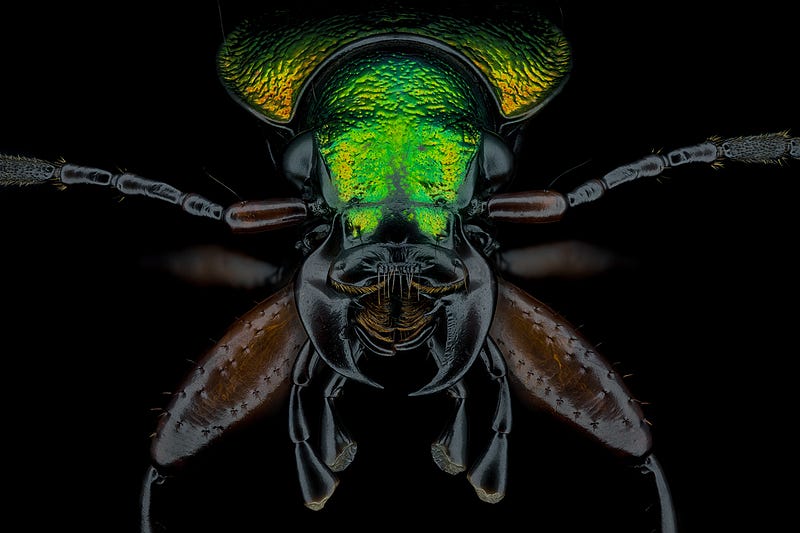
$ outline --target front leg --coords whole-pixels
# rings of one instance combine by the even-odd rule
[[[448,389],[448,393],[454,400],[455,407],[452,416],[437,439],[431,446],[431,451],[434,462],[445,472],[454,475],[464,471],[466,467],[467,435],[467,418],[465,404],[468,391],[461,380]]]
[[[197,365],[195,369],[175,394],[160,421],[154,436],[151,450],[153,465],[146,474],[141,495],[142,533],[151,533],[159,520],[158,506],[155,497],[165,478],[160,474],[177,468],[228,434],[232,429],[249,423],[261,416],[278,409],[288,392],[291,368],[302,346],[308,342],[294,303],[292,286],[287,286],[259,304],[237,321]]]
[[[293,384],[291,390],[289,409],[289,431],[291,439],[295,446],[295,457],[300,487],[305,504],[310,510],[321,510],[338,485],[338,480],[330,469],[320,458],[309,443],[311,432],[307,421],[303,404],[303,390],[309,385],[316,366],[320,358],[308,340],[301,350],[295,363],[292,375]]]
[[[484,348],[481,352],[481,358],[484,363],[489,374],[497,384],[497,403],[492,422],[493,435],[490,443],[468,474],[468,478],[480,499],[489,503],[497,503],[505,497],[508,463],[508,435],[511,429],[512,417],[510,393],[505,360],[492,339],[487,337]]]
[[[321,422],[321,442],[322,458],[332,471],[337,472],[344,470],[352,463],[357,451],[357,444],[352,438],[339,419],[335,407],[336,400],[341,394],[347,378],[330,369],[331,375],[328,379],[324,389],[324,401]]]

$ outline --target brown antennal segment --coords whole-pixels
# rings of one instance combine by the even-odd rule
[[[230,206],[225,210],[224,219],[235,233],[249,233],[275,230],[299,224],[306,219],[308,212],[307,204],[302,200],[295,198],[280,198],[256,201],[248,201]]]
[[[567,202],[563,195],[557,191],[539,190],[531,191],[497,194],[487,201],[488,216],[495,220],[522,223],[542,223],[555,222],[561,219],[567,208]]]

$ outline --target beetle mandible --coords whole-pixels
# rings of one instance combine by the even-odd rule
[[[501,338],[514,338],[513,332],[503,332],[498,316],[513,324],[515,315],[506,308],[489,305],[498,290],[521,306],[530,302],[504,281],[496,282],[488,261],[494,241],[480,223],[482,217],[496,220],[526,218],[545,221],[560,219],[565,208],[559,194],[543,192],[521,197],[497,193],[511,169],[508,139],[514,136],[514,126],[531,116],[507,117],[497,103],[496,86],[468,63],[453,43],[441,44],[424,31],[388,41],[374,35],[360,35],[355,46],[329,58],[311,78],[316,101],[307,101],[302,111],[292,110],[291,134],[314,130],[291,141],[285,170],[308,193],[302,199],[265,205],[280,216],[265,215],[263,223],[294,221],[310,213],[322,226],[305,241],[309,255],[294,287],[298,312],[286,334],[307,334],[309,339],[300,361],[315,369],[314,353],[336,371],[329,388],[335,392],[345,378],[371,382],[358,368],[359,357],[393,354],[424,347],[440,362],[439,372],[422,392],[450,389],[457,398],[463,393],[457,385],[466,369],[482,359],[498,382],[500,406],[506,403]],[[352,101],[336,101],[339,92],[346,93],[364,75],[372,87],[385,81],[386,73],[403,73],[410,95],[421,92],[412,84],[421,71],[439,77],[445,90],[457,86],[456,99],[446,101],[457,116],[444,119],[444,114],[426,110],[416,122],[400,124],[408,115],[399,115],[388,130],[359,118],[363,130],[351,126]],[[446,147],[453,172],[462,181],[448,190],[446,183],[425,183],[427,190],[410,175],[355,184],[355,193],[332,184],[346,183],[347,164],[340,163],[361,143],[382,143],[393,148],[414,146],[409,159],[440,161],[409,134],[422,130],[426,119],[432,122],[426,138],[442,139],[432,148]],[[486,474],[486,465],[501,465],[508,421],[497,418],[497,431],[487,461],[477,463],[472,478],[480,495],[489,500],[502,497],[501,487],[483,485],[479,479],[503,480],[499,473]],[[293,439],[305,464],[317,464],[302,421],[303,365],[297,365],[291,411],[297,423]],[[321,505],[332,489],[325,465],[320,467],[321,474],[313,472],[301,484],[311,507]],[[343,432],[330,432],[325,461],[341,469],[355,449]],[[433,446],[437,462],[445,470],[457,471],[465,467],[445,441]],[[258,219],[262,204],[252,203],[227,209],[228,220],[235,226],[251,215]],[[367,175],[364,165],[378,161],[383,167],[396,168],[396,152],[387,151],[385,159],[357,160],[349,165]],[[444,98],[433,91],[406,105],[440,110]],[[61,182],[86,180],[85,168],[67,165],[61,168]],[[535,18],[525,26],[535,35],[551,26]],[[26,160],[5,160],[17,180]],[[625,387],[614,381],[616,402],[627,405]],[[761,139],[780,147],[789,141],[778,135]],[[557,91],[562,79],[557,77],[540,104]],[[748,150],[764,143],[750,139],[742,141]],[[152,185],[129,176],[128,185]],[[391,138],[386,132],[399,130],[408,135]],[[284,129],[288,121],[265,118]],[[371,25],[370,19],[359,16],[357,24]],[[327,279],[313,277],[332,268]],[[413,197],[414,185],[420,188],[422,198]],[[177,442],[178,437],[162,438],[158,442]],[[209,423],[204,421],[195,428],[201,432]],[[346,62],[354,68],[333,68]],[[366,194],[377,194],[377,199],[365,200]],[[275,298],[292,298],[288,291]],[[156,448],[166,454],[166,443]],[[634,453],[645,453],[648,443]],[[458,432],[448,429],[448,439]],[[194,413],[196,403],[186,407]]]

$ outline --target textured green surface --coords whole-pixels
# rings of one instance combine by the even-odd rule
[[[569,71],[570,57],[568,44],[558,29],[534,12],[520,11],[506,13],[501,17],[483,15],[479,17],[382,10],[368,13],[343,14],[327,18],[298,19],[272,16],[243,24],[228,37],[219,54],[218,65],[221,78],[230,92],[269,121],[276,123],[286,123],[292,119],[305,84],[315,70],[341,48],[360,40],[389,33],[404,33],[431,39],[452,49],[470,61],[486,78],[493,91],[501,113],[508,118],[522,117],[533,110],[558,88]]]
[[[462,77],[447,65],[432,57],[394,52],[370,54],[350,62],[347,69],[337,71],[316,91],[314,105],[310,110],[310,124],[314,129],[319,150],[330,172],[333,193],[327,195],[326,200],[332,207],[347,211],[348,227],[354,237],[373,231],[386,214],[401,212],[424,233],[435,236],[443,235],[451,209],[464,206],[471,196],[471,191],[461,190],[467,171],[480,143],[481,110]]]

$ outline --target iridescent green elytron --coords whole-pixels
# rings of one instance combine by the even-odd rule
[[[423,233],[436,237],[444,235],[452,209],[464,207],[472,195],[472,186],[463,187],[469,166],[482,139],[479,126],[483,125],[480,108],[463,76],[439,60],[422,55],[383,52],[351,61],[347,68],[334,72],[321,89],[317,91],[309,122],[313,128],[321,155],[330,172],[331,190],[325,196],[330,207],[345,211],[348,230],[354,237],[363,236],[375,230],[386,215],[401,216],[413,221]]]
[[[378,11],[364,13],[345,13],[331,17],[298,21],[273,16],[244,24],[228,37],[219,55],[218,65],[222,80],[232,95],[267,121],[277,124],[288,124],[294,117],[307,83],[324,63],[344,48],[372,37],[399,34],[420,37],[439,43],[458,54],[482,74],[503,118],[516,120],[528,117],[561,87],[570,69],[570,53],[568,44],[561,31],[535,12],[523,11],[505,14],[501,19],[489,15],[469,16],[453,13],[442,13],[435,17],[412,12]]]

